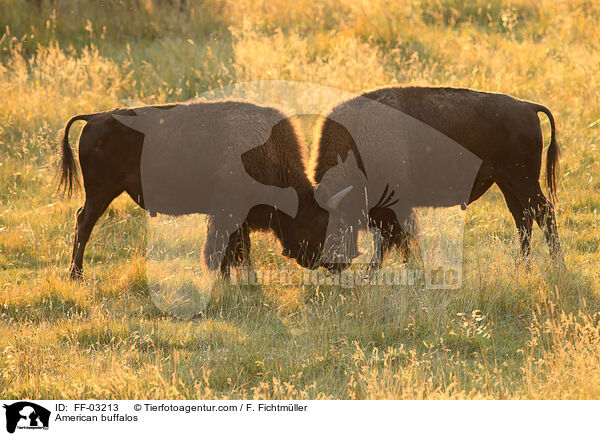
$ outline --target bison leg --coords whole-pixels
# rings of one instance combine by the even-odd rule
[[[472,203],[478,199],[486,192],[487,192],[494,183],[494,181],[490,167],[486,164],[483,164],[474,182],[472,190],[470,196],[468,204]]]
[[[520,240],[521,254],[524,259],[528,259],[530,253],[533,221],[532,214],[527,208],[523,206],[516,196],[508,188],[503,185],[499,185],[500,188],[505,198],[505,200],[510,211],[513,216]]]
[[[77,214],[77,220],[71,265],[70,270],[70,278],[75,279],[82,278],[83,274],[83,270],[82,266],[85,248],[94,227],[97,221],[112,201],[119,194],[113,195],[105,195],[102,196],[98,195],[92,196],[86,194],[86,200],[84,206],[80,208]]]
[[[531,235],[531,215],[535,220],[539,227],[543,230],[546,241],[549,247],[550,254],[559,266],[564,266],[564,261],[560,245],[554,210],[553,206],[544,195],[538,182],[535,186],[522,187],[516,188],[508,187],[508,184],[498,183],[505,196],[508,205],[515,218],[521,239],[522,252],[526,255],[529,254]],[[521,219],[524,215],[525,220]]]
[[[386,222],[374,221],[370,227],[371,232],[373,236],[373,254],[369,264],[370,269],[379,269],[381,266],[385,255],[391,246],[391,232],[392,234],[391,226]]]
[[[241,266],[250,267],[250,236],[248,227],[245,223],[234,233],[233,233],[229,239],[229,243],[225,251],[225,255],[220,265],[220,271],[225,276],[229,275],[231,267]]]
[[[374,230],[374,246],[375,250],[370,263],[371,267],[379,268],[387,251],[393,247],[400,249],[406,262],[412,254],[411,245],[411,235],[399,222],[392,209],[386,208],[373,208],[369,213],[369,227]],[[405,223],[410,224],[407,220]]]
[[[369,211],[369,229],[373,235],[373,255],[369,263],[369,269],[378,269],[380,268],[386,253],[389,249],[391,245],[391,237],[395,219],[393,213],[390,209],[374,208]]]
[[[208,217],[207,233],[203,251],[204,257],[204,261],[209,270],[214,271],[218,268],[221,262],[222,254],[221,256],[222,237],[219,233],[214,221],[214,217]]]
[[[396,222],[389,226],[389,245],[394,247],[400,250],[404,257],[404,261],[406,262],[411,258],[418,257],[420,252],[419,248],[413,236],[414,228],[409,231],[402,225]]]
[[[208,222],[206,240],[204,246],[204,258],[206,266],[212,271],[219,269],[224,276],[228,276],[232,266],[245,265],[249,265],[250,239],[248,226],[244,222],[240,228],[229,236],[226,230],[227,226],[222,225],[226,222],[218,217],[209,217]]]
[[[385,250],[384,245],[385,244],[384,239],[382,232],[379,228],[376,228],[372,231],[373,235],[373,255],[370,261],[369,265],[369,269],[378,269],[382,266],[384,251]]]
[[[547,200],[538,184],[536,193],[531,202],[534,217],[539,226],[543,229],[546,240],[549,247],[550,254],[558,266],[564,266],[564,260],[560,244],[557,227],[554,206]]]

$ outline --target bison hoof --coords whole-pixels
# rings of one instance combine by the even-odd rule
[[[83,272],[81,268],[72,267],[70,270],[69,274],[69,278],[72,280],[82,280],[83,278]]]

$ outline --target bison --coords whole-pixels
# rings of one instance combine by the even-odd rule
[[[357,254],[355,228],[376,228],[374,267],[379,266],[386,251],[394,245],[409,253],[413,207],[466,206],[479,198],[495,183],[503,194],[518,230],[522,256],[527,258],[530,252],[533,219],[543,230],[552,256],[560,266],[564,263],[560,246],[553,204],[544,196],[539,182],[542,159],[543,141],[538,112],[545,113],[550,122],[551,136],[546,159],[546,178],[550,199],[555,200],[557,164],[560,150],[556,138],[555,123],[551,111],[540,104],[519,100],[507,95],[463,89],[423,87],[384,87],[338,104],[326,117],[320,129],[319,142],[313,165],[314,183],[318,184],[316,198],[321,205],[334,215],[340,209],[342,220],[329,222],[328,234],[335,241],[328,247],[337,254],[338,259],[323,259],[322,265],[331,270],[345,269]],[[349,229],[341,239],[335,236]]]
[[[209,268],[227,275],[231,266],[248,264],[250,245],[249,232],[255,230],[272,230],[281,242],[284,254],[305,267],[314,268],[318,266],[319,241],[323,241],[328,214],[315,201],[314,188],[306,173],[303,158],[303,148],[291,120],[277,109],[236,101],[219,101],[129,108],[76,116],[67,121],[62,140],[62,155],[59,168],[60,186],[69,195],[79,185],[78,170],[68,139],[70,125],[79,120],[87,121],[79,140],[79,160],[85,192],[85,204],[78,210],[70,274],[72,278],[82,277],[84,250],[94,226],[113,199],[125,192],[141,207],[153,214],[158,213],[173,215],[204,213],[210,216],[203,256]],[[316,225],[323,233],[312,231],[309,238],[306,223]]]

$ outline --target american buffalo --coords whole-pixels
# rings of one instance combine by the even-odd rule
[[[313,268],[317,266],[318,244],[323,241],[328,212],[318,206],[314,198],[314,189],[305,172],[301,145],[292,122],[276,109],[235,101],[220,101],[121,109],[72,117],[67,123],[64,132],[60,165],[60,183],[69,195],[78,183],[77,168],[68,139],[69,128],[77,120],[87,121],[79,139],[79,159],[86,196],[84,205],[78,212],[70,274],[72,278],[81,277],[84,251],[94,225],[114,198],[125,192],[140,206],[154,213],[177,215],[189,213],[206,213],[210,218],[204,252],[208,266],[227,275],[231,266],[249,263],[249,231],[254,230],[273,230],[282,244],[284,254],[297,260],[302,266]],[[312,230],[309,239],[307,222],[321,229],[323,233]],[[294,198],[290,201],[290,190]]]
[[[552,256],[558,264],[563,264],[553,205],[543,194],[539,181],[542,159],[543,142],[538,111],[546,114],[550,122],[551,136],[546,159],[546,177],[550,198],[555,200],[557,163],[559,152],[552,113],[544,106],[500,94],[461,89],[421,87],[386,87],[366,93],[337,105],[326,118],[320,130],[319,143],[314,164],[314,182],[319,184],[316,197],[320,204],[334,214],[340,209],[346,221],[330,222],[328,234],[334,241],[329,248],[337,253],[338,259],[323,259],[322,265],[333,271],[345,268],[357,253],[355,227],[377,229],[375,245],[380,251],[373,256],[377,267],[387,248],[395,245],[409,251],[412,208],[423,206],[435,207],[459,205],[464,207],[476,200],[496,182],[502,192],[517,227],[523,257],[529,257],[533,219],[543,229]],[[342,238],[335,238],[349,228]],[[459,144],[462,151],[452,144]]]
[[[228,101],[169,105],[122,109],[72,117],[64,129],[60,167],[61,184],[69,195],[78,182],[77,168],[68,139],[69,128],[76,120],[87,120],[79,141],[79,157],[86,197],[84,207],[79,208],[70,273],[73,278],[81,277],[84,249],[96,222],[114,198],[124,192],[150,213],[207,213],[211,218],[204,250],[208,266],[227,275],[231,266],[249,263],[250,230],[273,230],[282,244],[283,254],[312,269],[321,265],[334,272],[346,267],[358,253],[356,230],[362,228],[374,230],[376,251],[371,265],[378,267],[390,246],[400,247],[408,257],[415,226],[413,211],[415,207],[467,206],[486,192],[496,182],[514,218],[520,238],[522,256],[529,256],[533,219],[543,228],[550,251],[557,263],[563,263],[553,206],[545,197],[539,184],[543,144],[538,111],[548,115],[552,135],[546,157],[546,175],[550,198],[555,199],[558,150],[553,116],[546,107],[504,95],[452,88],[390,87],[372,91],[341,103],[328,114],[321,128],[310,181],[305,170],[302,145],[292,122],[279,111],[247,103]],[[285,201],[256,185],[292,190],[297,198],[292,211]],[[216,194],[201,204],[187,201],[199,192]],[[157,151],[144,170],[144,148]],[[245,216],[224,226],[231,211]],[[184,119],[181,131],[166,126]],[[154,132],[151,148],[145,142],[145,133]],[[240,168],[248,178],[240,184]],[[154,120],[149,128],[143,118]],[[155,122],[166,123],[163,131]]]

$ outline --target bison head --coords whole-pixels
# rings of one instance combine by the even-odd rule
[[[368,206],[366,177],[364,173],[359,167],[353,152],[350,152],[345,161],[338,157],[338,164],[327,171],[315,191],[315,198],[319,205],[329,213],[329,217],[320,262],[322,266],[331,271],[340,271],[348,267],[354,258],[359,255],[358,244],[358,229],[366,227],[368,214]]]
[[[287,257],[295,259],[299,265],[305,268],[314,269],[318,268],[321,264],[321,259],[329,218],[329,212],[323,208],[316,202],[313,194],[309,195],[299,195],[299,202],[298,213],[294,219],[280,212],[278,216],[280,227],[280,231],[279,238],[282,244],[283,250],[282,254]]]

